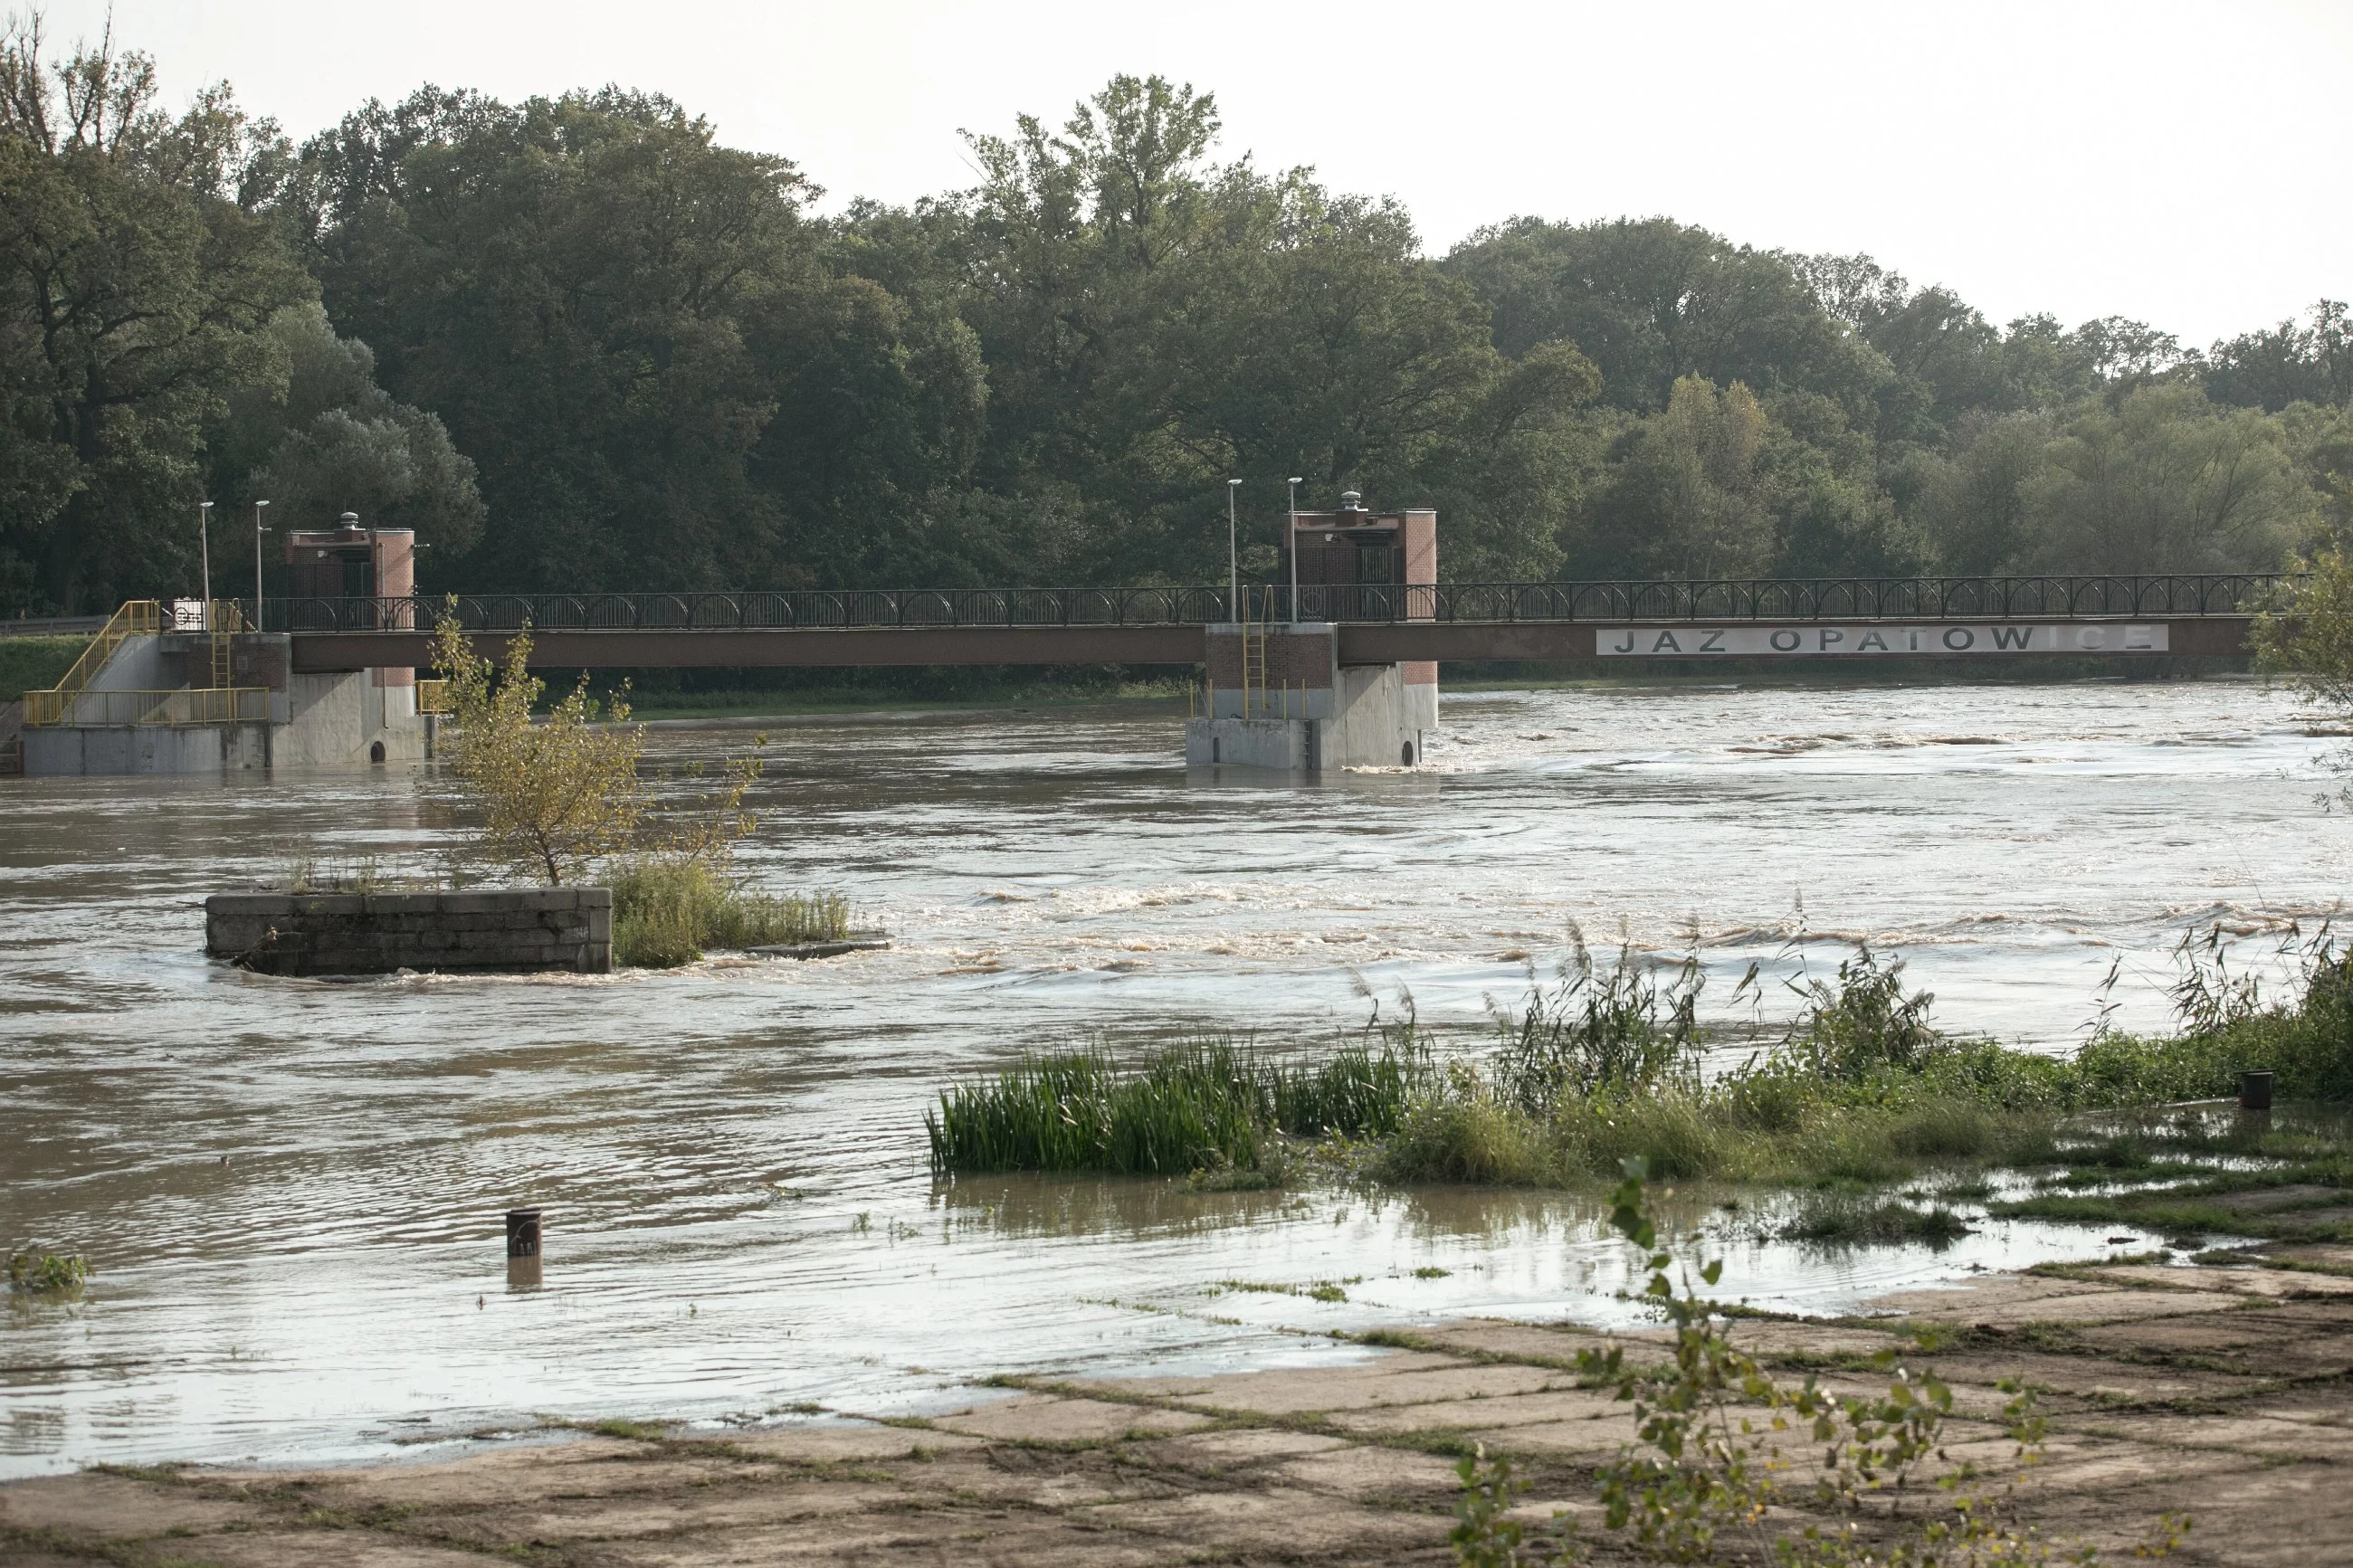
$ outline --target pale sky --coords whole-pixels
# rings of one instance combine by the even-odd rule
[[[827,5],[743,0],[399,0],[392,5],[321,5],[314,0],[114,0],[117,39],[154,54],[174,106],[205,81],[227,77],[247,105],[305,136],[371,96],[396,99],[427,79],[512,100],[610,81],[665,92],[711,119],[725,142],[789,155],[839,204],[858,194],[897,204],[973,182],[957,130],[1006,131],[1022,110],[1056,121],[1113,72],[1158,73],[1216,93],[1226,126],[1223,153],[1252,153],[1262,168],[1310,163],[1335,187],[1400,197],[1435,254],[1479,226],[1517,213],[1565,219],[1666,214],[1763,247],[1869,252],[1918,283],[1945,282],[1998,321],[2045,310],[2071,323],[2114,312],[2147,321],[2196,346],[2353,293],[2353,0],[2238,0],[2234,3],[1963,0],[1690,0],[1682,5],[1478,0],[1127,6],[1068,0],[877,0]],[[49,0],[53,50],[103,26],[106,0]]]

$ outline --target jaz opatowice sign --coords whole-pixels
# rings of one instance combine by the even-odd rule
[[[1597,652],[1603,656],[1701,656],[2057,654],[2168,651],[2168,628],[2166,625],[1994,623],[1980,622],[1894,626],[1874,624],[1708,626],[1689,625],[1598,627]]]

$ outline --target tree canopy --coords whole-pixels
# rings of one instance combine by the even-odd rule
[[[1246,569],[1271,576],[1287,478],[1316,506],[1355,489],[1378,506],[1436,506],[1449,578],[2268,569],[2353,527],[2353,330],[2342,303],[2198,351],[2131,320],[1990,321],[1947,287],[1916,286],[1870,258],[1765,251],[1661,216],[1574,224],[1513,216],[1433,255],[1402,206],[1223,153],[1215,96],[1156,77],[1117,76],[1056,122],[1029,115],[967,139],[976,184],[900,208],[856,200],[830,217],[790,160],[728,147],[686,105],[615,86],[513,103],[427,85],[394,105],[370,100],[299,146],[216,84],[175,116],[159,107],[153,62],[108,40],[48,59],[36,21],[0,42],[0,611],[78,611],[194,587],[195,502],[272,501],[272,523],[302,526],[350,510],[430,542],[427,586],[484,591],[1130,583],[1221,577],[1226,479],[1244,480]]]

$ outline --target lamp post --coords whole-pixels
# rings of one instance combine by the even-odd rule
[[[195,502],[195,537],[198,561],[203,562],[205,580],[195,600],[204,608],[196,613],[205,615],[205,630],[212,630],[212,504],[207,500]]]
[[[269,503],[266,499],[255,501],[255,580],[256,591],[253,630],[259,633],[262,628],[263,592],[263,552],[262,536],[265,531],[262,520],[264,510]]]
[[[1303,479],[1299,477],[1291,477],[1288,481],[1290,488],[1288,516],[1288,535],[1286,546],[1290,558],[1291,592],[1290,620],[1293,625],[1299,621],[1299,595],[1296,530],[1296,487]]]
[[[1229,618],[1238,625],[1241,619],[1240,605],[1238,552],[1238,526],[1236,519],[1236,496],[1241,480],[1238,479],[1229,479]]]

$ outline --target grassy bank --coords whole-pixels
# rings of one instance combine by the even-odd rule
[[[26,689],[54,688],[90,642],[90,637],[30,637],[0,638],[0,702],[16,700]]]
[[[2284,1184],[2353,1185],[2353,1152],[2338,1121],[2266,1129],[2163,1108],[2233,1094],[2241,1068],[2273,1068],[2282,1098],[2305,1102],[2353,1101],[2353,968],[2325,944],[2309,951],[2301,996],[2270,1007],[2221,968],[2219,944],[2184,946],[2183,1031],[2159,1038],[2105,1033],[2065,1059],[1946,1036],[1930,1024],[1930,997],[1905,989],[1902,963],[1862,950],[1809,989],[1799,1016],[1731,1070],[1703,1075],[1697,964],[1654,966],[1624,952],[1602,965],[1582,954],[1555,986],[1538,989],[1489,1051],[1439,1060],[1409,1027],[1341,1051],[1324,1068],[1273,1067],[1229,1046],[1182,1047],[1124,1069],[1101,1049],[1035,1058],[992,1082],[950,1088],[929,1120],[934,1165],[944,1173],[1018,1170],[1158,1173],[1287,1168],[1308,1150],[1330,1174],[1396,1184],[1453,1183],[1567,1187],[1609,1180],[1637,1157],[1662,1178],[1807,1186],[1867,1194],[1930,1178],[1937,1194],[1989,1195],[1971,1177],[1995,1171],[2040,1173],[2042,1187],[2003,1211],[2061,1218],[2122,1217],[2135,1186],[2193,1182],[2165,1203]],[[1950,1213],[1892,1204],[1883,1197],[1823,1215],[1821,1237],[1935,1239],[1957,1228]],[[1351,1085],[1335,1111],[1303,1113],[1307,1084]],[[2225,1230],[2211,1205],[2189,1229]]]
[[[849,931],[850,914],[847,901],[837,893],[774,896],[751,892],[732,880],[724,871],[701,860],[643,858],[618,865],[608,879],[613,895],[613,942],[615,962],[631,967],[671,967],[697,961],[710,948],[740,949],[760,945],[841,940]]]

